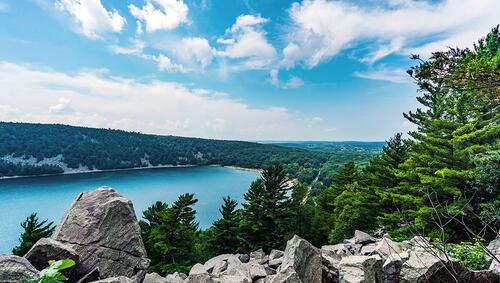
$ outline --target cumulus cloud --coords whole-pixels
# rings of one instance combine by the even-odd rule
[[[295,76],[292,76],[289,80],[284,82],[279,79],[279,72],[277,69],[273,69],[270,71],[270,75],[269,82],[273,85],[277,87],[286,89],[293,88],[297,88],[305,84],[304,83],[300,78],[299,78]]]
[[[56,7],[61,11],[69,13],[75,20],[78,24],[78,31],[88,38],[95,39],[101,38],[105,33],[112,32],[121,32],[127,21],[115,10],[109,11],[105,9],[100,0],[56,0]]]
[[[304,136],[319,138],[320,129],[307,127],[310,119],[302,119],[284,108],[280,107],[258,108],[252,107],[227,95],[217,95],[216,91],[190,88],[178,83],[153,80],[132,79],[114,76],[109,73],[87,71],[71,74],[0,61],[0,120],[45,123],[61,123],[93,127],[114,128],[151,133],[231,139],[299,139]],[[72,112],[63,111],[69,106],[73,108]],[[307,128],[306,133],[301,130]]]
[[[151,32],[162,30],[171,30],[177,28],[182,23],[188,23],[188,17],[189,7],[181,0],[146,0],[146,4],[141,8],[138,7],[132,4],[129,5],[129,10],[132,15],[139,20],[145,23],[146,27],[146,31]],[[142,26],[140,30],[142,31]]]
[[[310,68],[328,60],[343,50],[354,47],[360,44],[366,44],[373,51],[363,60],[372,63],[394,52],[405,53],[413,52],[424,53],[430,49],[437,50],[452,46],[469,46],[476,40],[487,33],[494,25],[498,24],[498,12],[500,8],[500,1],[494,0],[445,0],[437,2],[404,0],[390,1],[385,3],[373,1],[368,5],[362,5],[346,1],[306,0],[299,3],[294,3],[288,12],[292,23],[288,29],[287,44],[283,51],[282,66],[289,68],[301,63]]]
[[[263,69],[267,67],[276,59],[277,53],[274,47],[267,40],[265,31],[261,26],[269,21],[259,15],[240,15],[230,29],[227,29],[224,37],[218,38],[217,42],[224,47],[217,52],[218,56],[236,60],[237,67],[234,69]]]
[[[73,108],[70,106],[71,100],[67,98],[61,97],[63,98],[59,98],[58,102],[54,105],[50,106],[49,111],[49,113],[55,114],[62,115],[70,114],[74,112]]]
[[[404,69],[395,68],[393,69],[384,67],[380,67],[376,69],[364,72],[354,72],[355,76],[360,78],[372,80],[376,80],[389,82],[396,83],[408,83],[411,81],[409,76]]]

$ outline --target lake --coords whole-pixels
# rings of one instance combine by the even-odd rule
[[[100,186],[109,186],[115,188],[118,192],[132,201],[138,218],[142,218],[142,212],[155,201],[159,200],[169,203],[174,202],[181,193],[194,193],[199,200],[195,207],[197,211],[197,217],[201,228],[205,228],[220,217],[219,210],[223,196],[230,196],[240,203],[251,182],[259,176],[258,172],[240,170],[229,168],[208,166],[206,167],[166,168],[88,173],[0,180],[0,254],[10,254],[13,247],[18,244],[18,239],[22,230],[20,223],[25,220],[31,212],[38,212],[39,219],[48,219],[57,224],[78,193],[96,188]]]

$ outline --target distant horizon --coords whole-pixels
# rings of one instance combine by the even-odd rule
[[[164,134],[149,133],[145,132],[132,131],[121,129],[116,128],[96,127],[91,127],[79,125],[64,124],[58,123],[45,123],[33,122],[11,121],[6,121],[0,120],[0,123],[11,123],[22,124],[45,125],[57,125],[73,127],[97,129],[108,130],[120,131],[124,131],[130,133],[135,133],[147,135],[166,136],[171,136],[189,138],[196,138],[214,140],[240,141],[249,142],[270,144],[275,143],[331,143],[346,143],[350,142],[355,143],[385,143],[385,141],[374,141],[352,140],[296,140],[249,140],[227,139],[219,139],[209,138],[197,136],[184,136]]]

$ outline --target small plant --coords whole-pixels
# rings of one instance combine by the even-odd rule
[[[460,264],[470,270],[480,270],[488,268],[489,262],[486,256],[486,253],[479,241],[472,242],[463,242],[459,244],[450,245],[448,249],[448,253],[454,258],[459,261]]]
[[[49,266],[41,271],[38,280],[22,280],[21,283],[48,283],[63,282],[69,279],[60,272],[61,271],[71,267],[75,265],[74,261],[70,259],[65,259],[63,260],[57,260],[59,261],[51,260],[49,262]]]

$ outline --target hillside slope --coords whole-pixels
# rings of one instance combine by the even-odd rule
[[[17,123],[0,122],[0,176],[21,176],[60,173],[81,170],[103,170],[172,165],[213,165],[238,166],[248,168],[260,168],[274,161],[280,161],[286,163],[295,163],[301,166],[318,167],[330,158],[328,153],[312,151],[301,149],[249,142],[215,140],[169,136],[150,135],[118,130],[89,128],[60,125]]]

